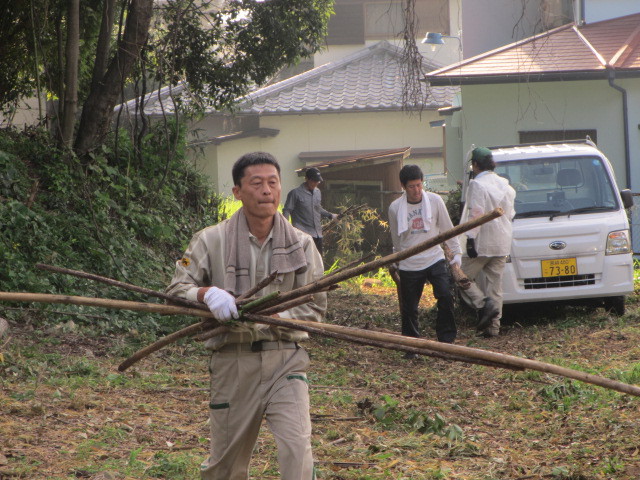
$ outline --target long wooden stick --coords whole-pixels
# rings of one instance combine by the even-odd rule
[[[182,338],[196,334],[211,326],[213,322],[206,321],[202,321],[195,324],[191,325],[162,338],[159,340],[136,352],[119,365],[118,370],[123,371],[139,361],[165,346]]]
[[[216,321],[213,315],[208,309],[205,310],[174,305],[167,305],[156,303],[150,303],[100,298],[77,296],[46,294],[15,292],[0,292],[0,301],[45,303],[68,304],[99,307],[120,310],[120,309],[167,315],[187,315],[206,318]]]
[[[236,302],[237,304],[241,304],[248,299],[274,281],[277,276],[278,272],[274,270],[271,274],[264,278],[255,285],[245,292],[237,297]]]
[[[316,281],[294,290],[282,293],[277,299],[277,303],[286,302],[301,296],[317,292],[345,280],[380,268],[410,257],[496,218],[503,214],[502,209],[498,208],[491,212],[468,222],[461,224],[426,241],[409,248],[355,267],[346,269],[326,276]],[[152,290],[96,275],[60,267],[38,264],[38,268],[45,269],[87,278],[160,298],[204,311],[208,311],[207,306],[202,304]],[[275,303],[267,303],[264,307],[272,307]],[[268,282],[269,276],[262,281]]]
[[[329,332],[335,332],[381,342],[387,342],[395,347],[399,345],[485,361],[503,365],[507,368],[512,367],[534,370],[570,378],[636,396],[640,396],[640,387],[564,367],[505,354],[451,344],[442,343],[419,338],[405,337],[401,335],[370,331],[336,325],[292,319],[285,319],[254,314],[246,314],[245,319],[271,325],[280,326],[325,335]],[[176,306],[84,297],[44,294],[0,292],[0,301],[54,303],[63,303],[169,314],[191,315],[211,318],[213,314],[201,310]]]
[[[354,335],[359,337],[381,341],[387,340],[391,343],[440,352],[526,369],[534,370],[570,378],[636,396],[640,396],[640,387],[633,385],[571,369],[551,364],[500,353],[457,345],[437,342],[420,338],[407,337],[396,334],[370,331],[337,325],[312,322],[301,320],[267,317],[272,325],[284,326],[299,329],[307,328],[314,329],[314,333],[322,334],[331,331]],[[268,323],[261,315],[249,314],[245,317],[258,322]]]
[[[324,279],[325,278],[332,276],[343,271],[351,268],[362,263],[366,263],[368,260],[374,256],[373,251],[357,260],[351,262],[346,265],[328,273],[324,275]]]
[[[123,282],[113,279],[86,272],[39,263],[35,265],[38,269],[51,271],[57,273],[62,273],[103,283],[109,285],[128,290],[163,299],[172,303],[204,310],[209,310],[206,305],[179,297],[174,296],[150,289]]]
[[[444,252],[446,258],[449,263],[451,273],[455,281],[459,288],[466,290],[471,287],[471,280],[468,278],[459,265],[450,263],[452,259],[453,261],[454,255],[449,247],[446,243],[442,243],[441,246]]]
[[[278,299],[279,302],[284,302],[300,296],[315,292],[325,287],[368,272],[376,270],[380,268],[403,260],[442,243],[465,232],[490,221],[502,215],[504,210],[497,208],[492,211],[482,216],[441,233],[425,241],[406,249],[349,269],[345,270],[333,275],[329,275],[299,288],[286,292],[282,292]]]

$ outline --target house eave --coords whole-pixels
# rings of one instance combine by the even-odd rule
[[[461,76],[431,77],[427,76],[427,80],[431,86],[446,86],[479,85],[518,83],[549,82],[558,81],[575,81],[604,80],[608,79],[610,70],[608,68],[596,71],[547,72],[541,73],[517,73],[497,75],[477,75]],[[640,77],[640,70],[613,70],[616,78],[631,78]]]
[[[193,142],[189,145],[194,146],[208,145],[210,144],[219,145],[222,143],[239,139],[253,137],[273,137],[278,135],[280,131],[279,129],[267,128],[262,127],[256,129],[239,131],[214,137],[198,142]]]
[[[351,169],[355,167],[372,166],[384,164],[406,159],[411,153],[411,147],[405,147],[397,149],[376,151],[370,153],[361,154],[345,157],[335,158],[314,163],[295,170],[299,177],[304,175],[307,169],[311,167],[317,168],[321,171],[330,170],[334,172]],[[299,155],[301,159],[305,156],[308,160],[314,152],[306,152]]]
[[[298,115],[315,115],[334,114],[357,113],[377,113],[410,111],[431,110],[436,110],[441,106],[425,106],[421,108],[417,106],[403,108],[402,106],[386,107],[381,108],[377,107],[342,109],[323,110],[319,109],[299,110],[273,111],[245,110],[234,112],[235,115],[248,115],[271,116]]]

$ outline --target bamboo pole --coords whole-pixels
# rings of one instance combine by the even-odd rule
[[[455,281],[459,288],[466,290],[471,287],[471,280],[468,278],[459,265],[450,263],[452,259],[453,261],[454,255],[449,247],[446,243],[442,243],[441,246],[444,252],[446,258],[449,263],[452,275]]]
[[[339,332],[377,341],[388,341],[394,344],[399,344],[410,347],[422,348],[438,352],[442,352],[514,367],[539,371],[577,380],[636,396],[640,396],[640,387],[564,367],[529,359],[485,350],[427,340],[422,338],[406,337],[396,334],[377,332],[330,324],[326,324],[293,319],[284,319],[268,317],[271,325],[285,326],[289,328],[304,329],[308,328],[313,329],[314,333],[323,334],[327,332]],[[247,319],[259,322],[266,322],[263,316],[255,314],[246,314]]]
[[[314,282],[311,282],[301,287],[287,292],[283,292],[278,298],[278,302],[284,302],[308,294],[313,293],[327,286],[338,283],[347,279],[396,263],[442,243],[465,232],[497,218],[503,214],[502,208],[497,208],[492,211],[482,216],[454,227],[412,247],[406,249],[380,258],[367,263],[350,268],[335,274],[325,276]]]
[[[238,304],[242,304],[243,301],[247,301],[249,299],[258,292],[274,281],[277,276],[278,272],[279,271],[275,271],[271,273],[271,274],[264,278],[253,287],[237,297],[236,302]]]
[[[202,321],[195,324],[191,325],[162,338],[159,340],[136,352],[119,365],[118,370],[123,371],[144,358],[167,345],[187,336],[193,335],[199,333],[212,324],[208,321]],[[217,327],[221,329],[225,327]]]
[[[265,303],[264,308],[269,308],[278,304],[309,294],[315,293],[345,280],[380,268],[397,262],[433,247],[447,240],[501,216],[503,212],[501,208],[496,208],[491,212],[468,222],[461,224],[430,239],[407,249],[380,258],[370,262],[327,275],[316,281],[294,290],[282,293],[275,301]],[[96,275],[60,267],[55,267],[43,264],[38,264],[38,268],[45,269],[87,278],[134,291],[150,295],[206,312],[210,311],[206,305],[141,287]],[[262,280],[268,284],[271,276]],[[197,315],[209,317],[212,315]]]
[[[123,282],[113,279],[86,272],[50,265],[38,263],[35,265],[38,269],[50,271],[57,273],[61,273],[91,280],[128,290],[163,299],[170,302],[192,308],[198,308],[204,310],[208,310],[206,305],[179,297],[174,296],[146,288]]]
[[[207,309],[206,310],[173,305],[167,305],[156,303],[150,303],[77,296],[46,294],[15,292],[0,292],[0,301],[36,303],[45,303],[68,304],[99,307],[120,310],[120,309],[167,315],[189,315],[199,317],[207,318],[211,321],[215,321],[213,314]]]
[[[285,327],[325,335],[336,333],[357,337],[363,341],[370,340],[389,344],[389,348],[409,347],[458,356],[467,359],[490,362],[505,368],[513,367],[539,371],[577,380],[635,396],[640,396],[640,387],[564,367],[505,354],[451,344],[441,343],[420,338],[406,337],[396,334],[370,331],[336,325],[292,319],[285,319],[254,314],[245,314],[245,319],[266,324]],[[0,301],[52,303],[62,303],[168,314],[192,315],[202,317],[212,318],[212,314],[198,309],[167,305],[94,298],[46,294],[0,292]],[[128,358],[119,368],[121,372],[136,362]],[[138,360],[145,357],[137,352]],[[197,323],[187,328],[196,328]]]
[[[374,256],[373,252],[364,256],[357,260],[351,262],[346,265],[335,270],[323,276],[323,278],[327,278],[337,274],[343,271],[351,268],[362,263],[366,263],[368,260]]]

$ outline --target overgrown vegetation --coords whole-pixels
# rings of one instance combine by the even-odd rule
[[[7,267],[0,270],[0,290],[103,296],[123,298],[124,292],[73,277],[45,272],[36,268],[38,262],[89,272],[154,289],[163,289],[172,273],[173,260],[179,258],[193,232],[205,226],[218,222],[221,215],[221,199],[213,193],[204,177],[195,171],[185,159],[183,129],[172,123],[167,131],[166,126],[151,130],[144,141],[142,155],[137,154],[127,135],[122,135],[81,161],[75,156],[57,148],[47,133],[36,129],[23,134],[10,130],[0,131],[0,262]],[[150,318],[131,315],[129,328],[140,327]],[[170,146],[181,145],[171,155],[166,154]],[[70,312],[91,313],[83,309],[70,308]],[[129,314],[122,312],[117,319],[127,318]],[[156,327],[156,322],[149,321],[148,325]]]

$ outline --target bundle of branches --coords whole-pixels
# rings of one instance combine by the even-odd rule
[[[409,249],[369,262],[328,274],[316,281],[289,292],[279,292],[257,299],[250,298],[271,282],[277,273],[265,279],[237,300],[242,320],[296,329],[362,344],[420,354],[442,359],[516,370],[530,369],[554,374],[590,383],[625,393],[640,396],[640,387],[550,364],[484,350],[387,333],[321,323],[269,316],[311,300],[313,294],[335,288],[339,282],[391,264],[414,255],[495,218],[503,214],[500,208],[488,214],[454,228]],[[0,292],[0,301],[58,303],[96,306],[173,315],[192,315],[203,319],[144,348],[123,362],[118,368],[122,372],[153,352],[182,338],[195,335],[198,340],[205,340],[230,328],[216,321],[205,305],[87,273],[43,265],[38,266],[42,268],[82,276],[164,299],[175,305],[44,294]]]
[[[341,220],[347,216],[350,216],[367,207],[367,203],[355,206],[350,206],[340,213],[333,219],[325,224],[322,228],[323,235],[326,235],[334,229]]]

